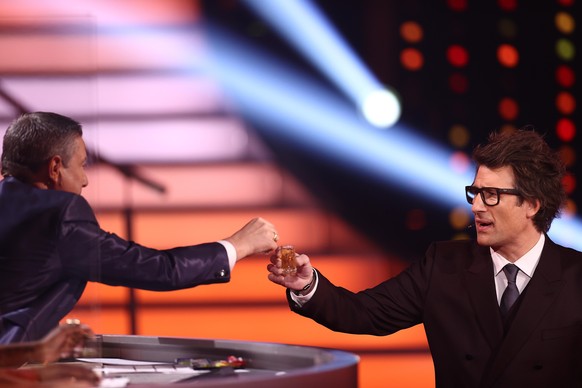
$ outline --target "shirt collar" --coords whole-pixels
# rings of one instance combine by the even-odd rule
[[[545,236],[542,232],[537,243],[525,254],[513,263],[524,273],[531,278],[539,261],[545,241]],[[493,261],[495,276],[497,276],[504,266],[511,263],[497,252],[490,248],[491,256]]]

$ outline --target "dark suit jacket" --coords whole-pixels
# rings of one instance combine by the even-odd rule
[[[355,294],[345,289],[335,286],[321,274],[316,292],[311,300],[300,308],[287,296],[292,310],[316,321],[335,331],[377,335],[387,335],[423,322],[433,358],[437,386],[445,388],[456,387],[582,387],[582,253],[557,245],[547,237],[539,263],[531,280],[519,299],[511,321],[504,327],[497,303],[492,262],[488,247],[481,247],[472,241],[458,241],[433,243],[422,260],[413,264],[401,274],[375,287]],[[390,372],[386,372],[386,386],[390,386]]]
[[[39,339],[49,332],[73,307],[83,292],[87,281],[151,290],[172,290],[191,287],[202,284],[230,281],[230,270],[226,251],[220,243],[210,243],[164,250],[156,250],[141,246],[100,229],[92,209],[83,197],[66,192],[38,189],[9,177],[0,182],[0,343]]]

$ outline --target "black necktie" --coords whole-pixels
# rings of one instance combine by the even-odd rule
[[[508,312],[512,306],[519,296],[519,291],[516,285],[516,278],[519,268],[513,264],[507,264],[503,269],[508,281],[508,284],[502,296],[500,305],[501,313],[504,318],[506,317]]]

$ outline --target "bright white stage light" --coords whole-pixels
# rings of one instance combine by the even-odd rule
[[[400,103],[393,93],[385,89],[382,89],[371,92],[368,96],[364,98],[361,108],[363,114],[367,121],[374,126],[382,128],[392,127],[398,120],[401,113]]]
[[[362,112],[366,120],[374,126],[385,128],[394,125],[400,117],[400,102],[396,96],[379,82],[348,45],[327,19],[313,3],[307,0],[274,1],[252,0],[244,1],[259,15],[269,23],[306,57],[341,90],[351,99]]]

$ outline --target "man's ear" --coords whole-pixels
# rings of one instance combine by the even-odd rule
[[[60,180],[60,171],[63,166],[62,158],[58,155],[54,155],[49,161],[48,166],[48,176],[50,183],[49,187],[53,188],[57,185]]]
[[[536,200],[527,200],[525,204],[527,207],[527,213],[528,217],[533,218],[537,213],[540,209],[541,205],[539,199],[534,199]]]

